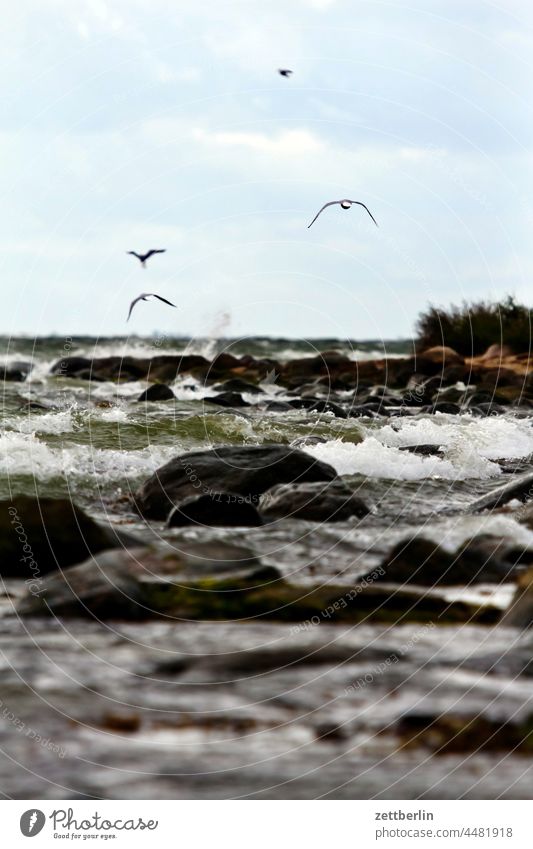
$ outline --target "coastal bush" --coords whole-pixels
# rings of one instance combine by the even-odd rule
[[[416,345],[418,352],[434,346],[448,346],[465,356],[480,355],[492,344],[509,346],[515,353],[529,352],[531,348],[531,310],[524,305],[517,303],[512,296],[508,296],[503,302],[478,301],[469,303],[465,301],[461,306],[453,305],[447,308],[430,306],[420,314],[416,324]]]

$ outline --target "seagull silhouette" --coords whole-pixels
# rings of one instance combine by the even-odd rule
[[[278,69],[278,73],[282,76],[286,78],[289,78],[293,73],[293,71],[289,69]]]
[[[166,249],[152,249],[144,254],[140,254],[134,251],[128,251],[127,253],[134,256],[139,259],[143,268],[144,268],[146,262],[152,255],[166,252]]]
[[[142,293],[135,299],[131,302],[129,311],[127,321],[129,321],[132,311],[137,302],[146,300],[150,297],[154,297],[167,304],[173,307],[177,307],[174,304],[162,297],[154,293]]]
[[[323,211],[329,206],[339,204],[342,208],[346,210],[350,209],[353,204],[361,205],[367,212],[377,227],[378,225],[375,219],[370,211],[364,203],[358,201],[346,199],[336,201],[332,201],[325,204],[319,211],[308,226],[308,230]]]

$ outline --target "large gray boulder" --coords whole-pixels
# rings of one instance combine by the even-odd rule
[[[368,507],[361,498],[357,495],[341,479],[330,482],[319,482],[292,484],[282,484],[267,491],[261,498],[260,511],[262,516],[269,519],[291,518],[322,522],[337,522],[347,520],[353,517],[362,517],[370,512]]]
[[[256,505],[260,495],[276,484],[296,482],[331,481],[337,476],[332,467],[315,459],[305,452],[282,445],[264,445],[260,446],[228,446],[211,450],[194,452],[177,457],[158,469],[144,484],[133,498],[140,514],[148,518],[165,520],[173,508],[187,497],[218,492],[231,492],[245,497]]]
[[[37,580],[46,573],[78,563],[99,552],[108,549],[127,547],[138,543],[133,537],[113,527],[97,523],[68,499],[38,498],[17,495],[11,500],[0,501],[0,576]]]

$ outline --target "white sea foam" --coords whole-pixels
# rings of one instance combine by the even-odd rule
[[[415,420],[406,418],[396,420],[394,426],[388,425],[370,432],[376,439],[385,445],[392,447],[410,446],[420,444],[440,445],[446,448],[456,448],[459,443],[463,447],[468,446],[480,456],[488,460],[520,458],[529,456],[533,451],[533,429],[528,421],[502,417],[474,418],[468,415],[456,416],[437,414],[429,418]]]
[[[33,475],[40,479],[48,479],[59,476],[76,479],[91,477],[112,481],[149,474],[176,454],[176,448],[172,446],[150,446],[142,450],[128,451],[121,451],[106,449],[96,449],[89,445],[71,445],[64,447],[51,446],[40,440],[34,433],[26,434],[14,432],[6,432],[0,438],[0,474],[8,475]]]
[[[305,447],[304,451],[329,464],[341,475],[360,474],[371,477],[412,481],[435,477],[450,480],[473,478],[484,479],[495,477],[501,474],[499,466],[482,457],[474,451],[469,451],[467,446],[462,449],[457,449],[454,455],[447,458],[421,456],[385,445],[373,436],[369,436],[362,443],[356,444],[345,442],[339,439],[320,444]]]
[[[73,432],[76,429],[71,410],[64,410],[66,411],[37,414],[29,412],[28,414],[21,417],[8,419],[7,426],[20,433],[25,434],[39,433],[46,434],[57,434]]]
[[[126,410],[118,407],[112,407],[114,408],[104,409],[100,411],[98,416],[102,421],[109,422],[125,422],[129,421],[130,417]]]

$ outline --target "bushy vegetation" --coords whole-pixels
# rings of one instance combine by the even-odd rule
[[[526,306],[516,303],[512,296],[508,296],[505,300],[499,303],[481,301],[443,308],[431,306],[419,316],[416,325],[416,346],[418,351],[437,345],[446,345],[467,356],[482,354],[492,344],[509,346],[515,353],[529,352],[531,348],[531,310]]]

